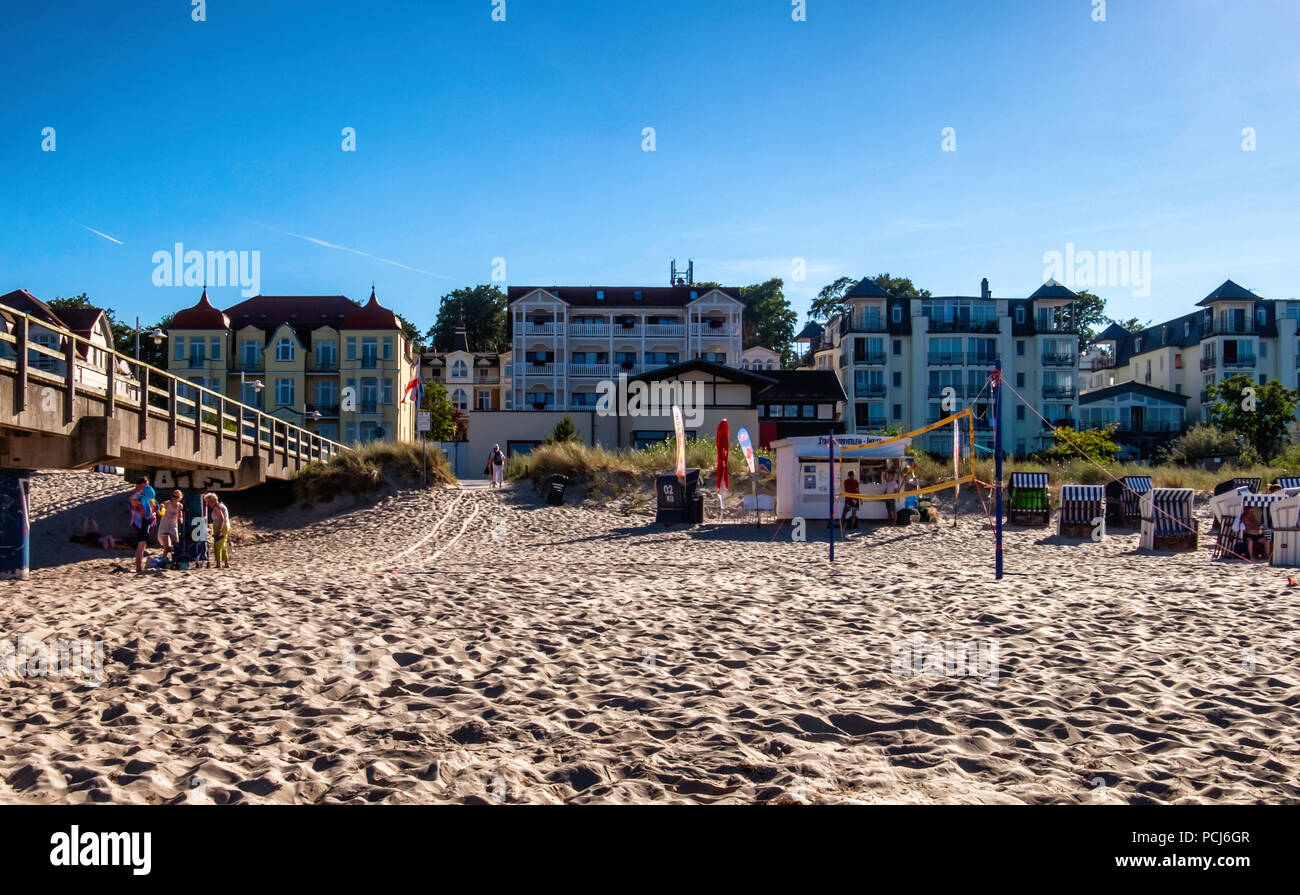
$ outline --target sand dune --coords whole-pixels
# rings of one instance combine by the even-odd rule
[[[285,802],[889,802],[1130,803],[1298,801],[1296,599],[1283,570],[1211,561],[1207,553],[1154,556],[1138,553],[1136,533],[1114,534],[1101,544],[1058,544],[1041,530],[1008,529],[1005,580],[991,580],[991,537],[981,516],[966,514],[956,528],[916,526],[851,533],[829,566],[822,525],[810,525],[806,544],[746,524],[665,530],[642,512],[544,506],[530,491],[449,490],[391,496],[372,508],[265,514],[232,553],[236,569],[136,576],[108,571],[130,558],[67,545],[67,535],[86,505],[106,515],[122,493],[121,483],[94,474],[49,474],[34,482],[34,577],[4,586],[0,638],[103,640],[106,649],[102,684],[57,677],[8,678],[0,690],[0,799],[7,802],[242,803]]]

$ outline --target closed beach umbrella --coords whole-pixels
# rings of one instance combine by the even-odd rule
[[[717,490],[729,490],[729,472],[728,465],[730,432],[728,421],[724,418],[718,424],[716,436],[717,465],[715,475],[715,486]]]

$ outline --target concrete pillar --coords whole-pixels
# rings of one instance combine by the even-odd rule
[[[29,497],[31,471],[25,470],[0,470],[0,579],[25,580],[29,579],[30,548]]]

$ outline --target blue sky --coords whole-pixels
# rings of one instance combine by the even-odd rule
[[[986,275],[995,295],[1027,295],[1042,281],[1049,250],[1151,252],[1150,295],[1125,285],[1098,288],[1114,316],[1162,319],[1178,315],[1228,277],[1272,299],[1300,296],[1300,4],[1286,0],[1107,0],[1105,22],[1092,21],[1093,0],[874,3],[866,0],[806,0],[807,21],[792,22],[790,0],[506,0],[506,22],[492,22],[492,0],[255,3],[208,0],[205,22],[192,22],[190,0],[110,4],[88,1],[10,5],[5,89],[0,93],[0,292],[23,287],[43,298],[87,292],[97,303],[149,319],[194,302],[197,289],[153,286],[153,254],[181,241],[187,249],[261,251],[261,291],[270,294],[344,294],[363,300],[373,280],[383,302],[427,327],[439,296],[458,286],[490,281],[493,258],[504,257],[508,284],[666,284],[669,258],[694,259],[697,278],[739,285],[781,275],[796,309],[835,277],[895,273],[939,294],[975,294]],[[232,286],[211,291],[221,307],[240,300]],[[357,152],[341,151],[343,127],[355,127]],[[45,127],[55,127],[56,152],[40,151]],[[956,152],[942,152],[943,128],[955,128]],[[642,151],[644,127],[655,127],[656,151]],[[1256,129],[1256,151],[1242,151],[1244,127]],[[795,258],[805,259],[806,280],[794,280]]]

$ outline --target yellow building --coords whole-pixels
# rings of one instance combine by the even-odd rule
[[[168,330],[168,371],[328,438],[347,443],[414,439],[415,408],[401,402],[404,387],[414,374],[414,349],[395,314],[379,304],[373,290],[365,306],[343,296],[254,296],[221,312],[210,303],[205,290],[197,305],[176,313]]]

